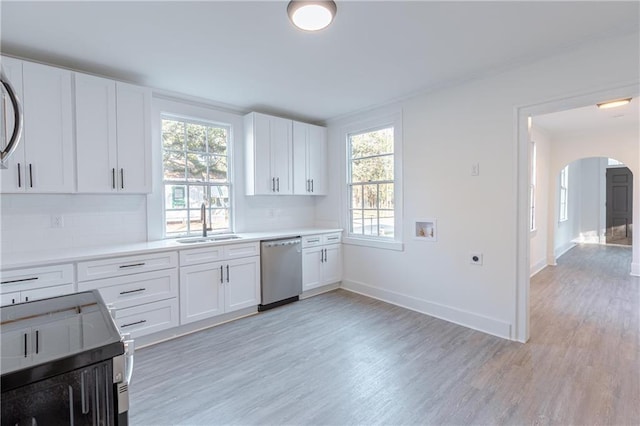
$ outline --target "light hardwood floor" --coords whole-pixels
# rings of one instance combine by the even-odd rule
[[[187,425],[245,424],[274,425],[471,424],[640,425],[640,280],[627,274],[631,250],[623,247],[577,246],[561,258],[557,267],[548,267],[531,280],[531,340],[526,344],[511,342],[352,293],[339,290],[137,351],[131,394],[130,422],[134,425],[182,424]]]

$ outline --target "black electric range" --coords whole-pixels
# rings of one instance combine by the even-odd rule
[[[42,424],[55,417],[57,424],[127,424],[128,410],[128,380],[132,363],[133,342],[125,341],[98,291],[94,290],[24,303],[0,307],[1,378],[2,402],[2,424]]]

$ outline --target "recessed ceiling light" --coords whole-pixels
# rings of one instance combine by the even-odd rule
[[[318,31],[328,26],[332,21],[336,15],[337,7],[334,1],[307,1],[293,0],[288,3],[287,12],[292,23],[297,27],[306,31]]]
[[[632,99],[633,98],[624,98],[626,99],[621,99],[615,100],[599,103],[597,105],[598,108],[604,109],[613,108],[625,105],[630,103]]]

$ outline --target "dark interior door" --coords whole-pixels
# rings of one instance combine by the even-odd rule
[[[631,245],[632,235],[633,176],[630,170],[625,167],[619,167],[617,168],[608,168],[606,172],[606,220],[607,224],[606,237],[606,243]]]

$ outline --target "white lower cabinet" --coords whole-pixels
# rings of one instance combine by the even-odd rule
[[[176,251],[133,256],[126,256],[82,262],[78,262],[78,291],[98,290],[105,302],[114,308],[116,321],[122,332],[129,333],[135,338],[179,326],[178,303],[179,285],[177,263],[179,258]]]
[[[329,234],[325,235],[316,235],[303,237],[302,261],[303,283],[303,291],[304,291],[341,281],[342,273],[342,247],[340,243],[340,234]]]
[[[178,303],[176,298],[173,298],[122,309],[116,310],[115,319],[120,330],[124,333],[130,333],[132,338],[135,338],[179,326],[178,309]]]
[[[241,309],[259,305],[260,299],[260,257],[254,254],[259,253],[259,243],[241,244],[207,248],[186,250],[180,251],[180,263],[187,266],[180,266],[180,324],[185,324]],[[212,263],[206,259],[217,259]]]
[[[71,264],[58,265],[3,271],[0,274],[0,306],[8,305],[64,295],[75,292],[73,265]]]

